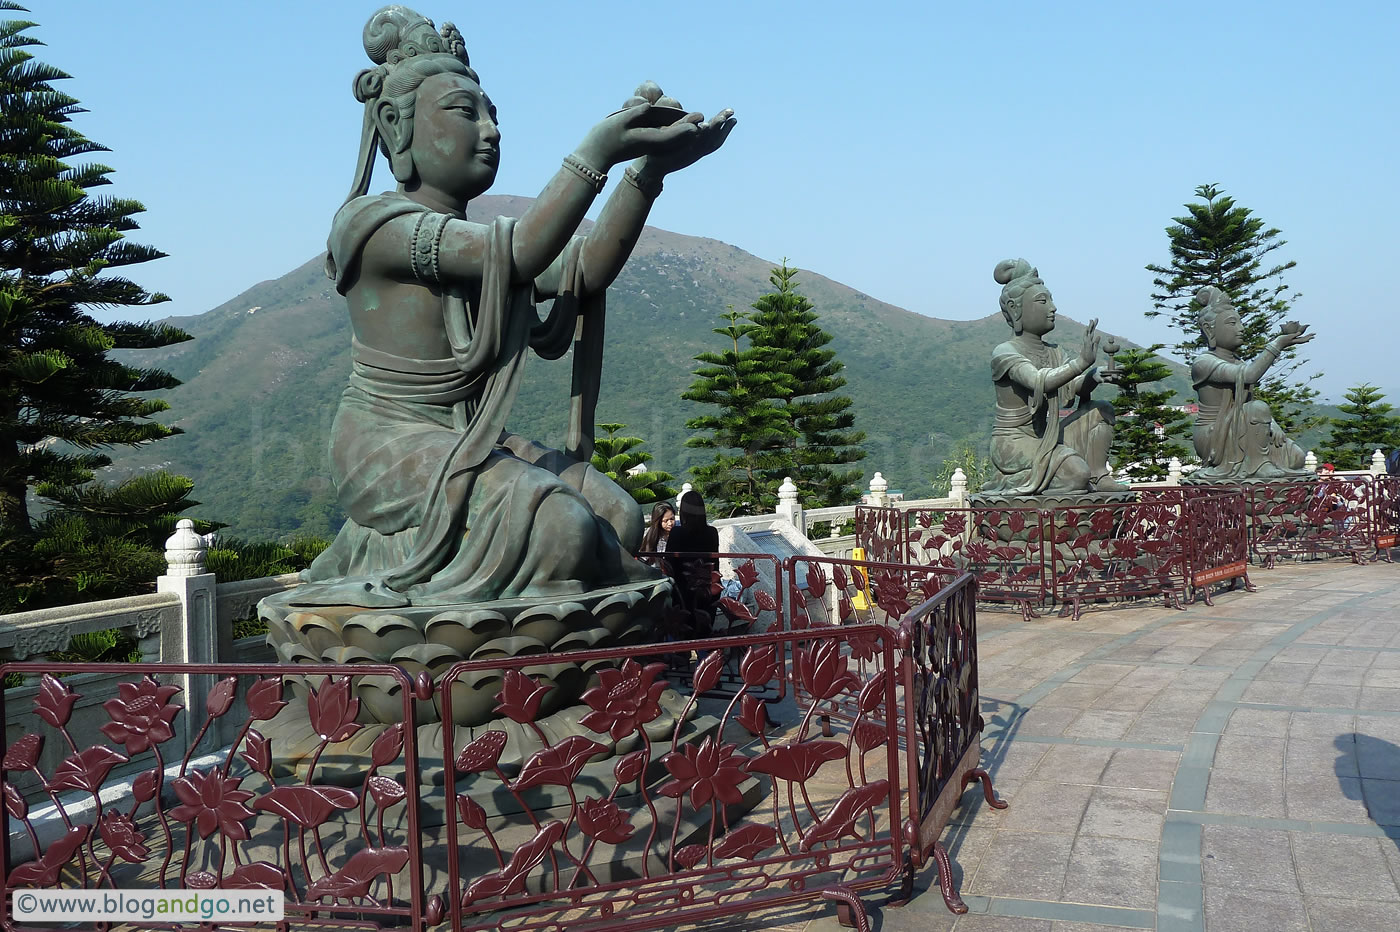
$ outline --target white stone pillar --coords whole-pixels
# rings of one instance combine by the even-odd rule
[[[877,470],[869,484],[869,494],[870,505],[874,507],[885,507],[888,503],[888,482]]]
[[[179,519],[175,533],[166,542],[167,573],[157,579],[157,592],[175,594],[180,601],[181,623],[176,629],[165,628],[161,633],[161,658],[162,662],[208,663],[231,660],[232,643],[231,630],[219,632],[217,624],[216,575],[205,571],[206,540],[195,532],[191,519]],[[191,676],[180,677],[186,708],[186,741],[192,739],[204,721],[206,695],[216,678],[207,675]]]
[[[950,485],[950,496],[957,506],[964,506],[968,500],[968,483],[967,476],[959,466],[952,475]]]
[[[776,512],[777,516],[788,521],[802,534],[806,535],[805,518],[802,506],[798,500],[798,490],[791,477],[786,477],[778,491],[778,502]]]
[[[1169,463],[1167,483],[1170,485],[1179,485],[1183,477],[1183,471],[1181,461],[1176,457],[1172,457]]]
[[[686,482],[682,485],[680,494],[682,495],[693,490],[692,483]]]
[[[1380,475],[1385,474],[1386,468],[1385,455],[1381,449],[1376,449],[1371,457],[1370,472],[1374,475]]]
[[[1304,468],[1311,472],[1316,473],[1318,466],[1318,459],[1316,455],[1313,451],[1309,450],[1306,454]]]

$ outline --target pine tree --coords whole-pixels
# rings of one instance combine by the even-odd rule
[[[639,504],[646,505],[674,498],[678,490],[667,484],[675,477],[665,471],[653,471],[646,467],[653,454],[638,449],[645,441],[641,438],[616,435],[627,426],[621,423],[601,423],[596,426],[607,433],[607,438],[596,438],[592,461],[593,466],[614,481]],[[634,471],[638,466],[645,467],[639,471]]]
[[[706,500],[712,515],[757,515],[776,510],[778,485],[768,478],[793,465],[785,447],[797,433],[781,399],[788,397],[796,386],[792,376],[774,365],[774,349],[748,345],[757,328],[748,315],[730,308],[721,316],[728,324],[712,332],[725,337],[731,346],[720,353],[705,352],[695,357],[703,365],[694,371],[697,379],[683,395],[684,399],[718,407],[718,413],[700,415],[685,422],[688,429],[707,432],[687,439],[686,446],[716,451],[713,462],[690,469],[698,489]]]
[[[1167,266],[1151,264],[1145,267],[1154,274],[1153,310],[1146,312],[1148,317],[1167,315],[1184,336],[1172,349],[1189,365],[1206,347],[1197,322],[1194,297],[1200,288],[1210,284],[1227,293],[1238,311],[1245,336],[1239,356],[1252,359],[1277,332],[1301,294],[1290,291],[1283,274],[1297,266],[1295,261],[1278,262],[1273,254],[1286,244],[1277,228],[1268,228],[1250,209],[1239,206],[1215,184],[1197,186],[1194,194],[1204,202],[1187,202],[1188,216],[1177,217],[1167,229],[1171,259]],[[1255,397],[1268,403],[1277,422],[1290,435],[1318,426],[1323,418],[1310,413],[1318,392],[1309,385],[1320,373],[1300,378],[1298,371],[1305,363],[1294,346],[1285,351],[1253,393]]]
[[[1393,414],[1394,407],[1383,400],[1384,396],[1380,389],[1368,383],[1363,383],[1346,392],[1347,404],[1340,405],[1339,410],[1347,417],[1331,419],[1330,437],[1322,452],[1321,458],[1332,463],[1339,469],[1364,469],[1370,466],[1373,453],[1378,448],[1385,454],[1400,445],[1400,416]]]
[[[840,373],[845,366],[827,346],[833,337],[816,324],[817,316],[810,301],[796,290],[796,270],[788,267],[785,259],[780,268],[771,269],[770,281],[775,289],[756,300],[750,317],[756,327],[749,337],[754,348],[772,350],[774,363],[793,378],[791,392],[781,402],[795,432],[780,444],[786,447],[791,463],[765,475],[766,482],[775,486],[790,474],[807,507],[830,507],[858,501],[861,470],[835,468],[864,459],[865,451],[858,446],[864,441],[864,433],[853,429],[852,398],[832,394],[847,383]]]
[[[163,370],[131,366],[110,357],[110,351],[161,347],[191,338],[173,327],[143,323],[101,323],[88,313],[91,308],[144,307],[168,300],[111,271],[161,257],[161,252],[125,239],[143,206],[134,200],[92,195],[91,190],[109,183],[110,168],[81,158],[105,150],[70,125],[79,101],[52,86],[69,75],[36,60],[25,48],[42,43],[23,33],[33,22],[0,22],[0,340],[0,541],[0,585],[11,602],[31,607],[81,593],[97,598],[121,588],[120,577],[140,573],[148,583],[152,553],[158,555],[179,511],[191,506],[189,479],[156,473],[109,488],[94,482],[94,471],[111,463],[103,448],[144,443],[179,432],[150,418],[168,407],[164,402],[135,394],[174,387],[179,382]],[[31,494],[50,501],[46,515],[32,512]],[[0,10],[23,10],[10,0],[0,0]]]
[[[1171,458],[1185,459],[1190,453],[1181,439],[1189,429],[1190,416],[1172,406],[1176,393],[1170,389],[1151,391],[1144,388],[1172,376],[1170,367],[1154,355],[1164,346],[1157,343],[1151,347],[1127,349],[1113,356],[1117,373],[1116,384],[1120,392],[1112,401],[1116,417],[1113,443],[1109,456],[1119,470],[1126,472],[1129,478],[1159,480],[1167,477]]]

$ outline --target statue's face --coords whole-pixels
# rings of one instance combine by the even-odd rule
[[[1023,294],[1021,304],[1021,324],[1023,332],[1041,336],[1049,332],[1054,328],[1056,310],[1051,294],[1044,285],[1032,285]]]
[[[500,133],[495,121],[495,108],[477,83],[463,74],[439,73],[424,79],[417,92],[410,153],[420,182],[464,202],[485,192],[494,181],[498,169]]]
[[[1217,347],[1232,351],[1238,350],[1243,344],[1243,330],[1238,312],[1230,305],[1217,312],[1212,333],[1209,335],[1212,347]]]

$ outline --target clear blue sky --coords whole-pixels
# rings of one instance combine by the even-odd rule
[[[1399,403],[1396,254],[1400,6],[1392,2],[1050,2],[948,3],[707,2],[688,4],[430,2],[416,7],[436,22],[455,21],[502,119],[503,161],[495,193],[536,194],[592,123],[616,108],[647,77],[694,110],[736,109],[740,123],[723,151],[671,180],[651,219],[658,227],[721,239],[773,261],[783,258],[920,313],[949,318],[979,318],[997,309],[992,267],[1002,258],[1024,256],[1039,266],[1062,312],[1144,341],[1172,339],[1165,325],[1144,320],[1151,280],[1143,265],[1167,260],[1165,227],[1199,183],[1215,182],[1284,233],[1299,317],[1320,332],[1307,348],[1328,397],[1369,379]],[[137,272],[141,283],[171,294],[170,314],[201,314],[258,281],[279,276],[321,250],[331,216],[350,185],[361,118],[350,81],[365,64],[360,28],[379,3],[320,0],[32,2],[44,59],[74,74],[66,89],[93,111],[78,118],[81,131],[110,148],[116,192],[143,200],[149,210],[136,237],[171,254]]]

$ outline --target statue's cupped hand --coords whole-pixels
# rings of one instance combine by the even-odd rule
[[[665,164],[657,166],[668,172],[688,165],[720,147],[734,123],[732,111],[723,111],[707,123],[701,113],[691,113],[669,125],[656,127],[651,105],[629,107],[607,117],[592,128],[577,152],[592,166],[603,171],[620,162],[644,156],[660,158]]]

